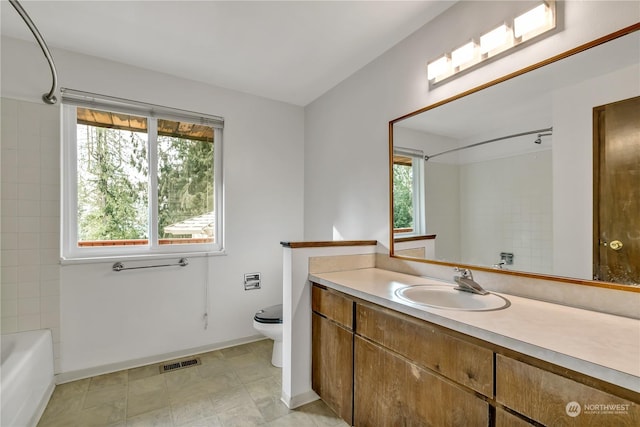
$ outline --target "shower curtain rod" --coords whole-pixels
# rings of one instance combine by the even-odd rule
[[[489,143],[512,138],[517,137],[524,136],[532,134],[547,133],[552,132],[553,126],[548,128],[535,130],[514,134],[471,144],[466,146],[448,150],[432,155],[425,155],[423,160],[427,161],[432,158],[438,156],[470,148],[482,145]]]
[[[34,36],[50,66],[52,77],[52,86],[50,91],[42,96],[43,101],[48,104],[54,104],[58,101],[54,94],[57,86],[57,74],[54,62],[51,54],[44,40],[39,31],[27,13],[17,0],[8,0],[22,18]]]

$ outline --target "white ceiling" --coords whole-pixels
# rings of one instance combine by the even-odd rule
[[[50,48],[59,48],[116,61],[218,86],[303,106],[311,102],[451,6],[455,2],[435,1],[85,1],[36,1],[22,0],[21,4],[35,23]],[[33,41],[33,37],[20,17],[6,0],[1,1],[1,35]]]

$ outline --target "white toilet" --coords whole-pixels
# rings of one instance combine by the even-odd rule
[[[271,363],[277,367],[282,367],[282,343],[283,335],[282,314],[283,306],[281,304],[260,309],[254,316],[253,326],[258,332],[274,341]]]

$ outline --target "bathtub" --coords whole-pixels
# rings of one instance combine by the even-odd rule
[[[1,426],[22,427],[31,427],[36,425],[42,414],[55,387],[54,377],[52,339],[51,330],[37,330],[10,334],[0,335],[1,367],[0,397],[1,403]]]

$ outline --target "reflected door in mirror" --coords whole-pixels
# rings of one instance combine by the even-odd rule
[[[623,284],[640,283],[640,96],[594,108],[594,226],[595,230],[594,255],[594,279]]]

